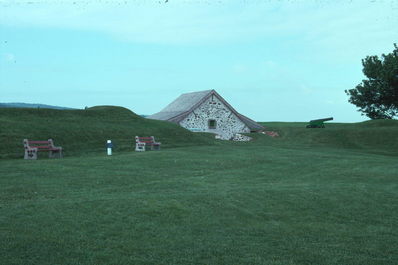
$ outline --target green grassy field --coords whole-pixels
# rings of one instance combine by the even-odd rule
[[[19,140],[17,144],[7,143],[7,150],[1,149],[0,172],[0,264],[362,264],[398,264],[398,145],[398,121],[375,121],[353,124],[328,124],[326,129],[306,129],[299,123],[263,123],[271,129],[282,135],[278,138],[257,134],[251,143],[216,142],[207,135],[190,133],[173,125],[155,121],[147,121],[126,112],[126,124],[119,127],[116,116],[120,116],[119,109],[115,114],[109,113],[107,118],[93,114],[86,126],[99,129],[86,134],[84,143],[66,149],[64,159],[49,159],[42,157],[36,161],[24,161],[21,156],[17,159],[17,148],[22,148],[21,137],[24,132],[10,114],[1,116],[2,122],[7,121],[7,127],[2,127],[1,136]],[[143,129],[166,143],[159,152],[133,152],[125,132],[134,133]],[[101,136],[105,139],[114,133],[120,135],[118,139],[122,146],[110,157],[106,156],[102,141],[85,141]],[[71,128],[66,134],[63,127],[54,126],[50,131],[32,132],[32,137],[45,133],[56,140],[52,133],[57,133],[59,145],[67,144],[69,139],[78,139]],[[117,131],[108,131],[99,124],[114,121]],[[187,135],[192,140],[181,143],[172,137],[176,134]],[[24,114],[14,110],[17,122],[25,119]],[[70,120],[82,119],[80,114],[71,113]],[[47,113],[47,121],[54,121]],[[15,152],[9,157],[6,152]],[[80,147],[88,150],[79,152]]]

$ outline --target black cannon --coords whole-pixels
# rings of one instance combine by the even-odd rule
[[[321,119],[311,120],[307,126],[305,127],[308,128],[325,128],[324,122],[327,121],[333,120],[333,117],[329,117],[331,118],[327,118]]]

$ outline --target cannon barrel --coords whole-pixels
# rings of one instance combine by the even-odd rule
[[[321,122],[333,120],[333,117],[328,117],[330,118],[318,119],[314,120],[310,120],[310,122]]]

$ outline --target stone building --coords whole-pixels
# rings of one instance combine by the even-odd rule
[[[259,131],[264,129],[264,127],[245,116],[239,113],[229,104],[214,90],[208,90],[204,91],[183,94],[159,112],[148,117],[149,119],[163,120],[176,123],[189,130],[200,132],[209,132],[217,134],[219,138],[227,140],[231,139],[238,133],[247,133]]]

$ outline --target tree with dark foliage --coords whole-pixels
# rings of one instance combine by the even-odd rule
[[[345,93],[350,97],[349,102],[357,106],[362,113],[372,119],[392,119],[398,116],[398,46],[394,44],[395,48],[392,53],[386,54],[382,54],[381,59],[377,56],[368,56],[362,60],[363,72],[368,79],[364,80],[353,89],[345,90]]]

